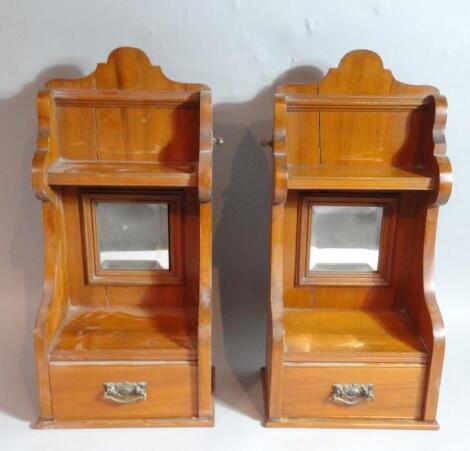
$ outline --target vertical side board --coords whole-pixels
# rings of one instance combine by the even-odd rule
[[[212,131],[212,101],[210,91],[206,90],[200,92],[200,114],[199,123],[200,127],[198,181],[200,234],[199,239],[200,252],[199,265],[200,288],[199,293],[199,316],[198,339],[198,383],[199,417],[205,419],[213,417],[212,383],[212,345],[211,341],[212,319],[212,156],[213,152]]]

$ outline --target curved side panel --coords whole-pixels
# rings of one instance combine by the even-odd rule
[[[427,422],[435,420],[438,400],[440,383],[443,364],[445,345],[445,330],[443,320],[437,302],[435,293],[434,276],[434,261],[435,241],[438,213],[438,208],[434,207],[427,210],[426,217],[424,237],[423,262],[423,278],[424,300],[427,314],[431,327],[431,335],[428,339],[428,347],[430,347],[431,355],[428,371],[428,378],[426,400],[424,408],[424,418]]]
[[[32,184],[34,192],[37,198],[42,200],[45,257],[44,258],[44,278],[42,299],[33,334],[36,360],[36,369],[40,407],[40,415],[42,419],[52,417],[52,412],[49,382],[49,367],[48,363],[49,345],[55,334],[63,315],[63,306],[67,299],[67,292],[65,278],[61,263],[61,249],[58,224],[60,220],[58,197],[48,184],[46,179],[47,169],[56,157],[51,136],[51,99],[48,91],[44,90],[38,93],[37,104],[39,127],[37,141],[37,149],[34,155],[32,165]]]
[[[283,315],[283,302],[282,298],[283,286],[283,244],[284,204],[287,198],[287,180],[288,182],[286,139],[286,96],[278,90],[275,97],[274,112],[273,155],[273,181],[272,204],[270,260],[271,264],[270,273],[270,297],[268,305],[267,344],[266,356],[267,360],[266,371],[267,405],[269,418],[279,418],[281,414],[281,383],[283,363],[284,338]]]
[[[428,345],[431,349],[431,358],[429,363],[426,402],[424,409],[424,420],[433,422],[436,418],[436,414],[443,363],[445,346],[445,330],[443,320],[439,309],[435,292],[434,275],[435,249],[436,234],[439,206],[445,204],[449,199],[452,188],[452,169],[450,161],[446,156],[445,128],[447,116],[447,101],[444,96],[434,95],[433,99],[435,107],[435,113],[432,133],[434,145],[432,160],[432,168],[435,175],[435,192],[430,202],[431,206],[426,212],[423,249],[423,293],[427,316],[430,327],[430,335],[428,339]]]
[[[45,249],[43,294],[33,333],[36,361],[36,371],[40,410],[40,419],[53,417],[52,412],[49,382],[49,365],[48,361],[49,347],[63,317],[65,304],[67,300],[67,292],[65,278],[61,263],[61,250],[60,239],[57,222],[59,220],[56,206],[51,201],[44,201],[43,206],[43,220]]]

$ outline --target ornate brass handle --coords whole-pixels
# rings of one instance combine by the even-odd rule
[[[132,403],[143,400],[146,400],[147,396],[147,386],[146,382],[129,382],[126,381],[122,382],[104,382],[104,390],[103,399],[125,404]]]
[[[356,405],[362,402],[374,400],[374,396],[373,392],[374,384],[356,384],[333,384],[332,389],[332,400],[337,403],[351,406]]]

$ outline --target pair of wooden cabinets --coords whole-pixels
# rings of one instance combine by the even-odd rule
[[[40,409],[39,427],[143,426],[209,426],[213,424],[213,373],[211,363],[212,171],[213,134],[211,93],[205,85],[172,82],[137,49],[119,48],[88,77],[72,80],[51,80],[38,95],[39,128],[38,147],[33,163],[33,187],[43,204],[45,270],[43,298],[34,332]],[[449,198],[452,174],[445,150],[446,101],[434,87],[406,85],[395,81],[376,54],[364,50],[351,52],[319,82],[283,85],[277,91],[274,102],[272,227],[271,232],[271,284],[268,320],[267,367],[263,370],[267,426],[434,428],[444,348],[444,331],[433,288],[433,256],[438,207]]]

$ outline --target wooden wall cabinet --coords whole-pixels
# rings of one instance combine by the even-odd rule
[[[337,69],[330,69],[322,81],[304,84],[286,84],[277,90],[274,109],[272,226],[271,243],[271,279],[268,321],[267,364],[264,373],[267,426],[288,427],[348,427],[437,429],[436,412],[444,350],[444,327],[435,297],[433,278],[434,247],[438,208],[448,200],[451,189],[451,166],[445,154],[446,99],[434,87],[406,85],[395,80],[375,52],[353,51],[345,56]]]
[[[210,89],[203,85],[174,82],[165,77],[159,67],[153,67],[144,53],[134,48],[119,48],[112,52],[105,64],[99,64],[93,73],[81,79],[49,81],[38,95],[39,134],[37,151],[33,163],[33,187],[43,206],[45,264],[43,297],[34,332],[40,411],[37,427],[186,426],[212,426],[213,420],[211,349],[212,185],[212,106]]]

